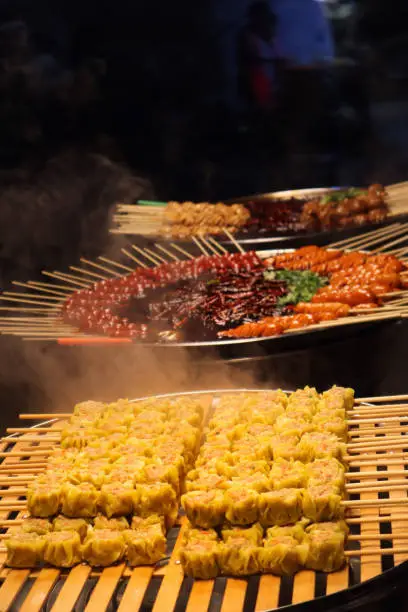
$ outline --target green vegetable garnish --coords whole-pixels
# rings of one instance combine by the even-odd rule
[[[328,283],[328,278],[309,271],[272,270],[266,270],[263,277],[268,281],[277,280],[284,281],[287,285],[288,293],[277,300],[277,306],[283,306],[289,304],[296,304],[300,302],[309,302],[319,289]]]
[[[331,202],[335,203],[340,201],[346,198],[351,198],[360,196],[367,195],[368,191],[366,190],[355,188],[352,188],[344,190],[337,190],[333,192],[327,194],[321,198],[320,203],[323,204],[327,204]]]

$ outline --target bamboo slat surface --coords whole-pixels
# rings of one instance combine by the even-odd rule
[[[378,575],[383,571],[408,559],[408,553],[399,553],[385,559],[381,553],[351,557],[349,566],[337,572],[325,575],[306,570],[300,572],[292,578],[281,579],[273,575],[255,576],[247,579],[219,578],[207,581],[196,581],[184,578],[177,554],[185,521],[181,519],[174,547],[168,562],[158,568],[146,567],[131,569],[122,564],[99,570],[82,564],[69,571],[49,568],[34,571],[26,570],[10,570],[3,566],[0,572],[0,611],[17,609],[23,612],[36,612],[44,609],[45,603],[54,612],[69,612],[75,608],[93,612],[103,612],[109,608],[125,612],[135,612],[140,609],[156,612],[170,612],[176,608],[194,612],[205,612],[214,605],[224,612],[239,612],[244,609],[259,612],[313,599],[317,595],[331,594]],[[374,507],[358,507],[358,500],[349,510],[351,533],[364,539],[360,542],[350,541],[349,548],[375,549],[390,547],[408,550],[408,496],[406,504],[391,505],[379,503]],[[406,463],[395,464],[395,453],[382,450],[380,455],[370,450],[371,461],[365,461],[364,452],[353,456],[353,485],[368,482],[369,490],[363,489],[360,494],[354,494],[352,499],[377,500],[379,496],[384,497],[384,490],[380,493],[374,489],[388,481],[378,481],[372,474],[378,474],[379,479],[387,476],[387,469],[401,473]],[[2,484],[9,474],[14,476],[3,499],[0,489],[0,500],[5,499],[11,506],[22,499],[12,495],[14,489],[21,495],[21,480],[14,475],[24,466],[24,474],[35,475],[44,469],[36,456],[25,458],[11,455],[2,459]],[[353,424],[355,419],[350,415],[349,422],[352,444],[362,442],[367,435],[371,438],[374,425],[381,441],[396,432],[381,434],[382,425],[378,417],[375,423]],[[32,438],[35,428],[28,428],[0,444],[0,453],[25,448],[39,442],[27,442],[24,438]],[[0,521],[3,533],[23,516],[25,511],[1,510]],[[47,439],[55,436],[63,421],[57,418],[44,432],[38,446],[51,444]],[[385,491],[385,497],[400,499],[408,494],[406,490]],[[408,418],[408,404],[399,402],[401,421]],[[210,392],[206,397],[206,403],[209,408],[216,396]],[[385,399],[383,403],[385,414],[391,401]],[[0,553],[0,563],[4,564],[6,554]],[[359,477],[359,472],[368,474],[363,478]],[[381,402],[376,402],[376,408],[381,409]],[[361,414],[355,406],[356,418]],[[406,432],[401,431],[401,440]],[[390,475],[390,483],[395,476]]]

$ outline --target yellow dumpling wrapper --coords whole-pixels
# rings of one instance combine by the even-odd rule
[[[94,529],[105,529],[117,531],[122,531],[126,529],[129,529],[129,525],[128,520],[124,516],[112,518],[109,518],[103,515],[99,514],[94,520]]]
[[[9,567],[18,568],[31,568],[36,567],[42,563],[43,559],[43,554],[45,546],[45,536],[40,536],[34,533],[27,533],[21,530],[19,533],[15,533],[9,538],[5,540],[7,551],[6,565]]]
[[[330,572],[338,570],[345,564],[346,560],[344,553],[346,538],[346,533],[340,529],[335,528],[333,529],[325,527],[319,529],[319,523],[308,530],[304,541],[308,548],[308,552],[305,564],[305,568],[326,572]]]
[[[224,523],[226,505],[223,492],[216,490],[211,491],[195,491],[187,493],[181,497],[181,502],[184,510],[189,520],[193,525],[207,529]]]
[[[160,524],[156,524],[148,527],[142,530],[126,530],[122,532],[126,545],[126,557],[127,561],[131,566],[148,565],[156,563],[165,556],[166,550],[166,539],[164,535]]]
[[[82,555],[84,560],[93,566],[100,566],[104,567],[112,565],[124,557],[126,548],[124,539],[121,531],[104,530],[90,530],[82,546]]]
[[[52,530],[52,523],[48,519],[36,518],[31,517],[23,520],[21,526],[14,528],[18,534],[18,531],[22,531],[26,533],[31,533],[39,535],[45,535]],[[10,533],[11,529],[7,532]]]
[[[342,517],[345,512],[341,504],[343,499],[338,488],[330,485],[317,485],[319,486],[309,487],[304,490],[303,497],[303,512],[304,516],[314,522],[329,521]]]
[[[61,512],[68,517],[77,518],[90,518],[96,516],[98,512],[99,491],[92,485],[88,483],[84,483],[77,485],[65,484],[62,489],[61,498],[62,502],[61,507]]]
[[[237,527],[230,525],[224,525],[221,530],[221,535],[224,542],[227,542],[231,539],[243,538],[252,544],[256,546],[261,546],[263,537],[263,528],[259,523],[255,523],[255,524],[248,528]]]
[[[258,504],[259,494],[252,489],[247,489],[239,487],[232,487],[226,491],[224,495],[225,509],[225,516],[226,520],[235,525],[248,525],[258,521]]]
[[[290,461],[283,459],[277,459],[272,465],[269,476],[269,480],[271,488],[276,490],[284,488],[301,488],[305,486],[307,479],[305,466],[302,462],[290,460]]]
[[[49,534],[45,537],[46,542],[44,552],[44,560],[48,563],[54,566],[67,568],[76,565],[81,562],[82,558],[81,551],[81,540],[77,531],[56,531]]]
[[[298,522],[302,515],[302,493],[303,489],[289,488],[260,494],[259,499],[259,520],[262,525],[266,526],[281,525],[285,525]]]
[[[198,539],[189,542],[179,550],[179,559],[185,575],[197,579],[209,580],[218,576],[220,572],[218,561],[218,555],[220,546],[217,541],[206,539]]]
[[[260,551],[260,567],[262,572],[283,576],[284,575],[292,575],[302,567],[304,559],[306,558],[307,548],[296,539],[287,534],[275,537],[271,537],[265,540],[264,546]]]
[[[79,518],[68,518],[64,516],[60,515],[54,519],[53,524],[53,529],[55,532],[64,531],[74,531],[78,533],[82,542],[87,534],[89,523],[85,519]]]
[[[134,489],[132,484],[119,484],[112,483],[110,484],[102,485],[99,498],[98,506],[103,514],[110,518],[114,516],[125,516],[130,514],[133,512],[134,504]]]
[[[43,518],[52,516],[58,513],[61,504],[62,490],[62,486],[49,484],[40,485],[35,482],[27,488],[27,502],[28,510],[33,517],[39,517]]]
[[[244,538],[231,538],[225,543],[219,544],[218,563],[221,570],[222,574],[234,576],[246,576],[258,573],[260,569],[260,563],[259,556],[261,548],[258,546],[254,546],[251,542]]]

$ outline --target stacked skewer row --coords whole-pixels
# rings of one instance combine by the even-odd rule
[[[264,212],[262,205],[257,209],[249,197],[247,204],[218,204],[185,202],[155,202],[141,201],[139,205],[125,204],[118,204],[113,219],[115,226],[110,232],[116,234],[155,236],[161,235],[168,239],[174,238],[188,240],[193,236],[222,234],[222,227],[228,227],[232,233],[238,233],[244,230],[256,231],[260,229],[277,233],[284,231],[317,231],[321,222],[321,229],[330,229],[382,222],[387,218],[392,219],[408,212],[408,183],[404,182],[388,186],[385,191],[381,185],[369,186],[366,197],[360,190],[339,191],[340,199],[331,204],[319,200],[331,190],[313,189],[270,193],[271,203]],[[306,204],[301,202],[307,197]]]
[[[328,595],[374,577],[408,559],[408,495],[408,460],[406,436],[408,429],[408,395],[357,399],[354,406],[347,414],[348,429],[346,487],[349,498],[345,503],[347,522],[351,531],[346,552],[352,572],[348,567],[324,576],[303,569],[292,578],[292,589],[289,601],[282,595],[283,583],[277,575],[262,575],[255,591],[254,609],[261,610],[314,599],[317,580],[324,583],[324,593]],[[0,601],[5,611],[14,603],[18,605],[23,592],[25,599],[20,609],[29,612],[40,610],[54,588],[58,584],[53,610],[71,610],[85,589],[89,576],[96,578],[86,611],[107,609],[115,592],[125,578],[119,611],[137,610],[152,590],[158,587],[153,608],[156,612],[173,610],[180,597],[187,597],[188,610],[207,610],[219,579],[194,582],[185,593],[186,582],[178,559],[188,524],[183,517],[170,533],[169,559],[159,566],[149,566],[130,569],[122,563],[96,571],[87,565],[79,565],[68,571],[55,568],[33,569],[3,569],[1,574]],[[8,437],[2,439],[0,474],[1,491],[0,508],[3,541],[8,537],[6,530],[21,525],[27,513],[27,488],[46,467],[47,457],[59,446],[61,430],[70,414],[22,414],[21,418],[27,421],[53,419],[38,426],[10,428]],[[254,587],[253,580],[227,578],[223,597],[223,610],[242,610],[248,591]],[[208,419],[222,392],[195,394],[205,408],[204,415]]]
[[[43,275],[54,282],[32,281],[24,282],[14,281],[14,285],[25,288],[25,292],[6,291],[0,297],[4,304],[0,309],[8,313],[0,319],[0,333],[19,336],[26,340],[58,341],[63,344],[98,343],[131,343],[131,338],[119,337],[111,338],[95,333],[84,333],[74,326],[63,321],[61,314],[63,305],[73,292],[91,289],[95,282],[117,279],[134,271],[135,265],[142,269],[163,264],[176,263],[181,260],[193,260],[196,255],[174,243],[164,247],[157,243],[154,248],[141,248],[136,245],[122,249],[122,254],[128,261],[118,261],[101,256],[96,262],[81,258],[81,266],[70,266],[70,272],[43,271]],[[371,253],[377,254],[381,253],[395,255],[405,264],[408,260],[407,234],[408,230],[408,223],[396,223],[390,226],[372,231],[358,237],[334,243],[329,248],[343,249],[348,252],[370,248]],[[408,291],[403,289],[390,292],[382,296],[384,303],[380,308],[362,311],[352,309],[349,316],[334,320],[324,321],[306,328],[298,327],[294,330],[288,329],[286,333],[298,332],[307,329],[322,328],[406,317],[408,313]],[[198,253],[207,257],[225,255],[228,251],[212,237],[206,238],[202,237],[193,239]],[[245,253],[241,245],[237,243],[229,231],[224,230],[239,253]],[[401,278],[405,284],[408,277],[408,272],[402,271]]]

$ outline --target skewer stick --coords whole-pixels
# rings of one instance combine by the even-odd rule
[[[69,266],[71,270],[79,272],[85,276],[91,276],[89,277],[95,278],[99,280],[107,280],[109,277],[105,275],[102,275],[99,273],[92,272],[88,270],[75,266],[70,265],[72,266]]]
[[[404,547],[400,545],[399,547],[389,548],[367,548],[355,550],[351,551],[352,550],[346,551],[344,553],[346,557],[352,557],[368,555],[385,555],[404,554],[408,553],[408,546]]]
[[[8,297],[3,294],[0,297],[1,300],[26,304],[31,304],[35,305],[48,306],[54,309],[59,307],[59,304],[56,304],[52,302],[46,302],[38,300],[33,300],[21,298]]]
[[[180,261],[180,259],[170,251],[161,245],[157,243],[155,243],[155,247],[160,250],[166,254],[175,261]]]
[[[59,432],[59,430],[53,427],[26,427],[24,428],[8,428],[7,427],[6,432],[10,433],[27,433],[36,432],[40,433]]]
[[[353,439],[351,444],[348,444],[348,449],[355,446],[362,445],[373,442],[374,443],[380,442],[384,442],[397,441],[403,439],[403,435],[402,437],[400,433],[396,435],[366,436],[362,436],[356,444],[355,439]],[[381,433],[381,429],[379,427],[378,431]]]
[[[379,402],[408,401],[408,394],[404,394],[400,395],[377,396],[369,397],[355,398],[354,402],[363,403],[375,403]]]
[[[404,408],[408,410],[408,402],[402,402],[400,403],[392,403],[388,404],[386,403],[379,406],[371,406],[363,404],[357,405],[359,406],[354,406],[352,410],[348,411],[347,410],[347,414],[358,413],[358,414],[365,413],[371,411],[380,411],[388,409],[404,409]]]
[[[192,239],[195,244],[196,244],[203,254],[204,256],[209,257],[210,255],[210,254],[204,247],[201,243],[196,236],[192,236]]]
[[[70,273],[62,272],[55,270],[54,269],[54,274],[58,274],[62,279],[67,280],[71,280],[75,282],[81,283],[86,287],[91,287],[94,283],[96,281],[86,279],[80,276],[71,274]]]
[[[1,497],[8,497],[12,496],[17,497],[25,496],[27,493],[27,487],[15,487],[12,489],[2,489],[1,492]]]
[[[155,258],[159,260],[159,262],[166,263],[168,263],[168,260],[167,260],[157,253],[148,248],[143,249],[149,254]]]
[[[0,452],[0,458],[13,457],[28,457],[47,456],[51,453],[51,448],[46,448],[48,449],[44,449],[34,450],[32,449],[17,451],[12,450],[8,452]]]
[[[89,288],[91,284],[75,280],[75,281],[62,275],[61,273],[55,272],[42,271],[43,274],[52,278],[57,278],[55,279],[63,280],[72,285],[78,290],[78,289]],[[73,291],[72,287],[71,289],[71,293]]]
[[[65,285],[61,285],[50,283],[46,283],[39,281],[27,281],[27,283],[31,288],[31,286],[36,287],[55,288],[59,290],[61,290],[61,292],[67,292],[72,293],[72,288]]]
[[[228,253],[228,250],[221,244],[217,242],[213,236],[208,236],[208,240],[216,246],[221,252],[225,254]]]
[[[0,306],[0,311],[24,312],[27,312],[41,314],[48,314],[53,311],[48,308],[36,308],[24,307],[4,306]]]
[[[406,226],[402,227],[389,229],[374,237],[369,238],[365,238],[362,240],[357,240],[344,247],[348,250],[360,250],[365,249],[378,243],[381,243],[394,237],[400,235],[406,231]]]
[[[101,270],[108,273],[109,277],[113,277],[111,276],[117,277],[119,276],[118,272],[105,266],[82,257],[81,256],[80,261],[85,264]]]
[[[0,478],[0,486],[10,486],[22,484],[31,482],[36,479],[35,478],[34,476],[26,475],[21,475],[23,476],[8,477],[4,478]]]
[[[61,298],[66,297],[66,293],[59,291],[40,286],[36,286],[36,290],[47,294],[51,294],[57,296]],[[18,286],[31,289],[31,291],[34,287],[34,286],[29,284],[27,281],[27,283],[18,281],[12,281],[12,284]],[[48,297],[50,296],[45,296]]]
[[[365,455],[363,459],[362,459],[355,455],[347,456],[343,458],[348,461],[348,462],[351,467],[366,467],[383,466],[387,467],[394,465],[399,466],[404,465],[408,465],[408,454],[406,453],[397,452],[392,454],[393,459],[389,459],[389,455],[385,453],[383,454],[378,454],[374,453]]]
[[[347,248],[354,244],[364,243],[366,239],[370,239],[376,236],[380,236],[385,233],[386,234],[393,229],[400,227],[400,223],[394,223],[392,225],[374,230],[371,230],[357,237],[346,238],[335,242],[328,245],[330,248],[337,247]]]
[[[12,438],[8,437],[1,437],[0,442],[6,443],[21,442],[60,442],[60,436],[46,436],[42,435],[32,436],[26,435],[23,437],[16,437]]]
[[[387,478],[391,477],[400,476],[408,477],[408,470],[403,470],[392,470],[380,471],[374,470],[370,471],[358,472],[349,472],[345,473],[345,478],[348,480],[362,480],[365,478]]]
[[[64,298],[61,296],[54,296],[35,294],[26,293],[20,292],[4,291],[3,294],[8,296],[15,297],[20,297],[39,300],[52,300],[55,302],[60,302]]]
[[[238,250],[240,252],[244,254],[245,252],[245,251],[242,247],[236,240],[228,229],[224,228],[223,230],[224,232],[232,243]]]
[[[399,442],[385,442],[381,444],[377,443],[370,444],[366,445],[363,444],[352,448],[348,448],[348,452],[358,454],[369,452],[385,450],[394,449],[392,450],[399,449],[408,449],[408,437],[407,440]]]
[[[131,248],[138,252],[142,255],[147,259],[152,262],[155,266],[160,265],[160,260],[157,259],[153,257],[147,253],[141,248],[136,245],[133,245],[132,243]]]
[[[190,259],[194,259],[194,256],[190,254],[190,253],[183,248],[174,243],[171,243],[170,246],[184,255],[188,258]]]
[[[205,246],[209,249],[210,253],[214,254],[218,257],[220,253],[219,252],[202,234],[200,237]]]
[[[124,248],[121,248],[121,252],[124,254],[139,265],[141,267],[146,268],[148,267],[147,264],[146,264],[137,258],[132,254]]]
[[[341,505],[350,508],[369,507],[373,506],[394,505],[404,505],[408,503],[408,497],[407,496],[403,497],[390,499],[375,499],[353,500],[345,500],[341,502]]]
[[[408,490],[408,481],[404,482],[400,482],[396,481],[396,483],[391,481],[387,482],[384,481],[377,484],[363,483],[359,486],[352,484],[346,486],[347,492],[351,494],[357,493],[378,492],[385,492],[393,490]]]
[[[363,521],[366,523],[385,523],[390,522],[396,520],[408,520],[408,514],[400,514],[402,515],[391,514],[393,515],[371,516],[356,517],[350,518],[346,518],[346,522],[350,524],[359,524]]]
[[[405,231],[403,236],[398,238],[387,244],[372,251],[374,253],[378,253],[386,251],[389,247],[393,246],[402,242],[406,242],[407,238],[406,231]]]
[[[19,418],[23,420],[39,420],[56,419],[54,420],[62,419],[66,419],[71,417],[73,413],[37,413],[39,414],[33,413],[24,413],[19,415]]]
[[[114,260],[108,258],[104,256],[99,256],[98,259],[105,262],[124,270],[128,272],[134,272],[134,268],[132,268]]]
[[[347,539],[349,541],[366,541],[381,540],[390,541],[394,539],[401,539],[401,535],[402,534],[398,534],[391,533],[389,534],[375,534],[353,535],[349,535]]]

